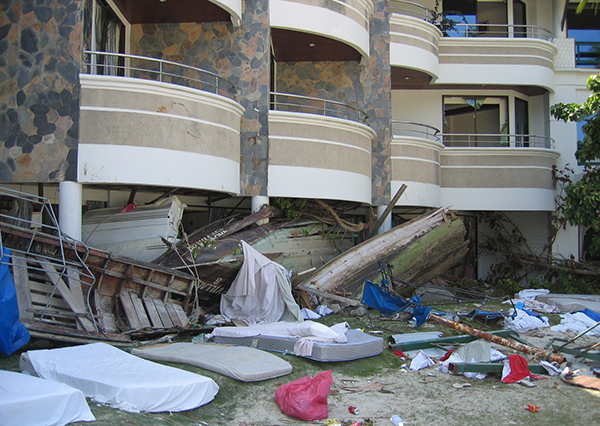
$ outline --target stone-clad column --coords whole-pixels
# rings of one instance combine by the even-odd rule
[[[365,91],[365,110],[369,116],[368,123],[377,132],[377,137],[372,146],[372,204],[378,206],[387,205],[390,199],[391,187],[390,181],[391,177],[391,93],[390,36],[390,7],[389,0],[374,0],[374,14],[370,24],[370,57],[361,80],[370,82],[370,90]]]
[[[82,54],[82,27],[83,3],[79,0],[41,0],[28,2],[16,0],[6,0],[0,6],[0,182],[54,182],[66,180],[76,180],[76,165],[79,119],[79,66]]]
[[[269,5],[268,0],[245,0],[245,7],[240,28],[241,37],[237,37],[239,67],[241,73],[236,83],[240,96],[240,102],[246,109],[242,119],[241,130],[241,193],[246,196],[267,196],[268,146],[268,123],[270,72],[270,31],[268,11]]]

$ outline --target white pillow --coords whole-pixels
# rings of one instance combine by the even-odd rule
[[[306,337],[310,336],[328,339],[335,339],[339,338],[339,334],[334,331],[328,327],[322,324],[311,321],[306,321],[298,323],[291,326],[288,330],[290,334],[295,336]]]

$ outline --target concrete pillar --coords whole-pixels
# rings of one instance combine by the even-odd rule
[[[382,224],[378,231],[378,235],[379,234],[383,233],[392,229],[392,214],[390,213]],[[382,206],[377,206],[377,217],[380,218],[383,214],[387,208],[387,205],[380,205]]]
[[[259,196],[252,196],[251,199],[251,212],[254,213],[261,209],[262,205],[269,205],[269,197],[267,196],[263,196],[257,195]],[[269,222],[268,218],[260,220],[256,223],[259,225],[263,225]]]
[[[64,181],[59,183],[59,224],[61,232],[77,240],[81,240],[82,236],[82,185],[78,183],[70,181]]]
[[[562,19],[565,11],[565,5],[568,0],[553,0],[553,32],[554,38],[566,38],[567,33],[566,23],[564,28],[561,28]]]

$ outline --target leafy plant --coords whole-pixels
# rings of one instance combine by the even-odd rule
[[[431,16],[427,21],[434,25],[442,32],[443,36],[447,37],[450,31],[454,31],[456,29],[456,25],[461,21],[455,21],[447,15],[458,16],[462,17],[462,23],[467,23],[466,19],[462,13],[458,11],[440,11],[440,0],[436,0],[434,9],[430,10]]]
[[[568,181],[568,174],[564,173],[558,176],[565,182],[564,191],[565,193],[559,208],[565,222],[573,226],[582,226],[595,231],[589,249],[591,254],[600,255],[600,167],[596,164],[600,157],[600,74],[590,76],[587,81],[588,89],[593,92],[582,105],[574,103],[567,104],[561,103],[552,106],[550,112],[555,118],[567,122],[576,122],[585,121],[583,128],[584,137],[579,143],[575,155],[579,163],[584,165],[583,175],[580,180],[573,182]]]

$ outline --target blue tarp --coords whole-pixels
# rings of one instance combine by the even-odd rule
[[[431,307],[425,307],[420,305],[420,295],[412,298],[408,301],[400,297],[392,295],[379,286],[375,285],[370,281],[366,279],[363,291],[363,302],[370,308],[376,309],[384,314],[390,314],[404,310],[411,311],[416,321],[415,329],[426,321],[427,317],[431,311]],[[383,280],[382,283],[383,286],[389,285],[387,281]],[[412,304],[412,309],[410,308]]]
[[[24,325],[19,322],[18,304],[16,291],[13,279],[7,264],[11,254],[9,249],[3,248],[2,260],[3,262],[0,266],[0,353],[5,356],[8,356],[25,345],[30,340],[30,334]]]

